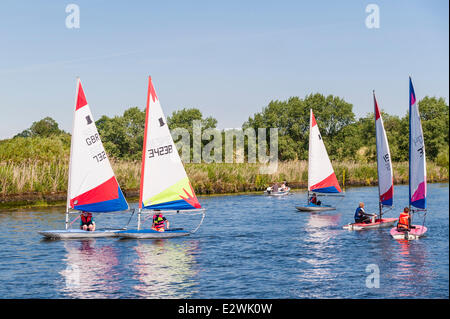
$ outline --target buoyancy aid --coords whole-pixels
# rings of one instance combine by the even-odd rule
[[[90,224],[88,223],[92,222],[92,214],[90,213],[89,212],[87,216],[86,216],[83,214],[81,214],[81,221],[82,225],[86,224]]]
[[[397,226],[397,228],[409,229],[410,227],[409,220],[410,216],[408,212],[402,212],[401,214],[400,212],[399,220]]]
[[[156,230],[163,229],[164,229],[164,221],[166,220],[165,217],[162,216],[162,214],[155,214],[153,217],[153,226]]]

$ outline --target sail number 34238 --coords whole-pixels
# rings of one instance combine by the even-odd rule
[[[151,158],[156,156],[160,156],[172,153],[173,149],[172,145],[166,145],[164,146],[160,146],[162,147],[148,149],[148,157]]]

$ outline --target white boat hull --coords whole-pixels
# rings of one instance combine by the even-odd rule
[[[312,206],[313,205],[309,205],[307,206],[296,206],[296,209],[300,211],[307,212],[318,212],[335,210],[337,209],[335,207],[327,206],[320,206],[316,205]]]
[[[167,230],[163,232],[156,231],[149,229],[145,230],[129,230],[121,231],[117,232],[117,236],[121,238],[136,239],[164,239],[169,238],[182,237],[190,235],[190,232],[183,230]]]
[[[91,231],[86,231],[78,229],[69,229],[67,230],[59,230],[39,231],[38,233],[46,238],[53,239],[79,239],[92,238],[113,237],[117,237],[116,233],[122,229],[101,230]]]
[[[357,230],[375,229],[393,226],[397,221],[399,219],[395,218],[386,218],[381,221],[381,223],[378,219],[376,222],[372,223],[365,224],[363,223],[351,223],[343,226],[343,229],[352,230]]]
[[[271,196],[281,196],[288,195],[290,191],[290,188],[287,188],[287,190],[279,192],[268,192],[266,189],[265,193],[266,195]]]

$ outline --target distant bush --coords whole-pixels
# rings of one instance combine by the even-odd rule
[[[38,136],[32,137],[14,137],[16,138],[1,141],[0,146],[0,162],[10,162],[20,163],[25,162],[65,160],[69,159],[70,147],[70,135],[65,133],[58,135],[54,135],[47,137],[42,137]]]

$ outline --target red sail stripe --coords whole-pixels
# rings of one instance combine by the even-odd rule
[[[116,199],[119,197],[118,188],[118,182],[114,176],[110,178],[110,179],[94,188],[70,200],[70,204],[73,209],[75,205],[83,205],[96,203]]]
[[[333,186],[339,191],[337,192],[342,192],[342,191],[337,180],[335,173],[333,172],[332,174],[320,182],[312,186],[311,186],[310,190],[319,189]]]
[[[78,89],[78,93],[76,106],[76,110],[77,110],[86,105],[87,105],[87,101],[81,84],[81,81],[79,81]]]

